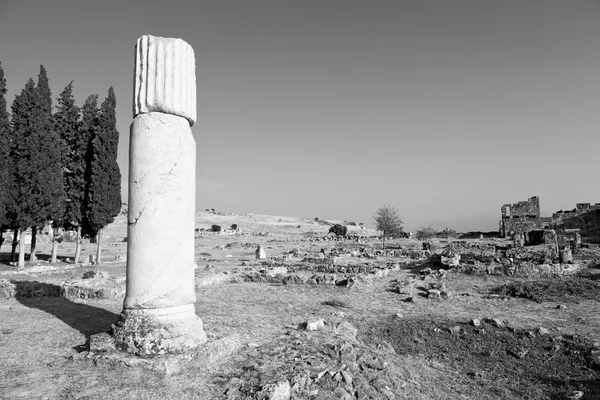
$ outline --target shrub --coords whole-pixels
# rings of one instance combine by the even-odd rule
[[[238,228],[237,224],[232,224],[230,228],[232,230],[237,230]]]
[[[347,234],[347,226],[345,226],[340,224],[336,224],[329,228],[329,233],[333,233],[337,235],[338,236],[346,236]]]
[[[221,232],[221,228],[222,229],[220,225],[212,225],[211,228],[212,231],[215,232]]]
[[[420,229],[421,230],[417,230],[415,235],[418,240],[425,240],[433,238],[435,238],[437,233],[430,225],[429,227]]]

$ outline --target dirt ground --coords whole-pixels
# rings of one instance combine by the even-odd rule
[[[430,266],[425,259],[379,256],[351,261],[377,267],[398,266],[387,275],[357,280],[353,286],[314,284],[283,284],[278,281],[249,282],[241,280],[197,287],[196,313],[202,318],[210,343],[222,343],[221,349],[212,355],[200,350],[182,363],[180,372],[169,375],[146,368],[89,362],[81,358],[90,335],[109,330],[122,308],[122,296],[79,299],[35,294],[0,298],[0,399],[185,399],[284,398],[311,399],[364,398],[383,399],[531,399],[600,399],[599,358],[600,313],[594,269],[587,275],[549,280],[528,280],[499,276],[452,273],[423,275],[419,272]],[[323,248],[327,254],[336,247],[380,249],[379,241],[364,238],[361,243],[314,240],[326,236],[328,225],[310,218],[239,215],[198,212],[197,217],[196,247],[197,277],[226,272],[234,274],[266,267],[253,258],[256,245],[263,244],[268,256],[281,257],[295,250],[298,260],[280,262],[301,265],[299,258],[316,259]],[[59,249],[60,262],[53,266],[48,263],[51,245],[47,238],[38,239],[39,262],[28,265],[22,272],[9,263],[9,241],[0,248],[0,278],[12,282],[58,285],[81,279],[85,271],[99,271],[114,287],[124,286],[126,245],[126,220],[120,217],[106,229],[102,265],[74,265],[67,259],[74,254],[74,243],[62,242]],[[214,223],[226,228],[237,223],[242,235],[215,235],[202,233]],[[440,299],[427,298],[427,288],[444,283],[450,296]],[[374,236],[374,232],[350,226],[350,235]],[[83,245],[82,261],[95,252],[95,243]],[[303,322],[324,321],[318,331],[305,330]],[[392,248],[415,246],[412,240],[391,241]],[[314,271],[296,271],[310,276]]]

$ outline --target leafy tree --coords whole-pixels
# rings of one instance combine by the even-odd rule
[[[415,236],[418,240],[426,240],[434,238],[437,236],[437,231],[433,228],[430,226],[426,228],[422,228],[416,231]]]
[[[329,233],[333,233],[337,236],[346,236],[347,234],[347,226],[339,224],[336,224],[329,228],[328,234]]]
[[[377,230],[381,231],[383,235],[383,248],[385,251],[385,241],[386,237],[393,237],[400,236],[403,231],[403,221],[399,215],[399,210],[388,205],[384,205],[377,210],[374,215],[374,219]]]
[[[53,220],[53,242],[51,258],[52,263],[56,262],[58,243],[57,239],[59,226],[69,230],[76,226],[78,233],[77,240],[76,254],[78,257],[80,227],[82,219],[82,206],[85,189],[85,162],[84,158],[87,147],[85,140],[87,136],[79,133],[79,117],[80,111],[76,104],[72,93],[73,87],[72,81],[65,88],[58,99],[57,111],[54,115],[54,130],[58,133],[63,144],[63,150],[61,163],[63,171],[63,185],[65,190],[66,200],[63,215]],[[74,263],[78,262],[77,256]]]
[[[7,103],[5,97],[6,91],[6,81],[4,77],[4,72],[0,63],[0,188],[4,188],[0,192],[0,247],[4,241],[3,236],[4,229],[8,228],[7,209],[7,203],[9,200],[8,191],[9,193],[9,173],[8,150],[9,146],[10,124],[9,114],[7,110]]]
[[[61,160],[62,144],[53,128],[50,93],[45,69],[41,65],[37,88],[30,77],[20,95],[17,95],[11,107],[13,116],[12,121],[13,130],[9,158],[11,169],[12,184],[11,193],[14,196],[10,203],[9,217],[13,225],[20,230],[21,237],[19,249],[19,266],[24,267],[24,233],[27,227],[32,227],[32,239],[30,260],[35,261],[35,236],[37,228],[43,226],[46,221],[61,217],[64,204],[64,192],[62,180]]]
[[[101,230],[107,225],[113,222],[115,217],[119,214],[121,207],[121,191],[120,184],[121,176],[117,160],[117,154],[119,134],[116,128],[116,100],[113,88],[110,87],[107,97],[101,106],[98,116],[97,129],[94,130],[91,140],[91,152],[89,159],[89,182],[86,207],[86,215],[84,221],[84,230],[88,235],[97,237],[97,263],[101,263]]]

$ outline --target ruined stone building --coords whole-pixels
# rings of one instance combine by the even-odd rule
[[[566,241],[573,241],[580,233],[590,241],[597,241],[600,237],[600,203],[593,204],[589,203],[577,203],[575,209],[568,211],[559,210],[550,217],[541,217],[539,197],[533,196],[527,200],[518,202],[514,204],[506,204],[501,207],[501,219],[499,223],[500,236],[513,238],[521,236],[529,243],[529,232],[552,229],[556,231],[562,239],[563,235]],[[575,242],[581,242],[580,237]],[[533,234],[532,239],[537,236]]]
[[[523,234],[532,230],[549,228],[550,218],[542,218],[540,215],[540,208],[539,197],[533,196],[527,200],[512,204],[506,204],[501,207],[500,234],[501,237],[511,237],[515,234]]]

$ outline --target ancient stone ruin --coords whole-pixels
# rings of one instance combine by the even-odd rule
[[[194,249],[196,145],[190,128],[196,121],[195,57],[193,49],[184,40],[143,35],[137,42],[135,53],[133,120],[130,130],[129,193],[126,295],[120,319],[113,327],[112,335],[118,349],[137,354],[147,355],[183,352],[206,341],[202,322],[195,312],[195,270]]]
[[[500,236],[504,238],[511,238],[520,242],[529,243],[529,232],[536,230],[555,229],[559,236],[564,235],[569,236],[569,241],[581,242],[581,237],[577,237],[579,230],[586,236],[600,236],[600,203],[593,204],[587,203],[577,203],[575,209],[568,211],[559,210],[550,217],[541,217],[540,212],[540,206],[539,197],[533,196],[527,200],[518,202],[514,204],[506,204],[501,207],[501,219],[499,223]],[[535,238],[531,241],[534,245]]]
[[[524,233],[536,229],[541,229],[549,227],[550,222],[550,218],[542,218],[540,215],[540,208],[539,197],[534,196],[525,201],[521,201],[514,204],[506,204],[501,207],[502,216],[500,222],[500,237],[510,237],[515,234]]]

